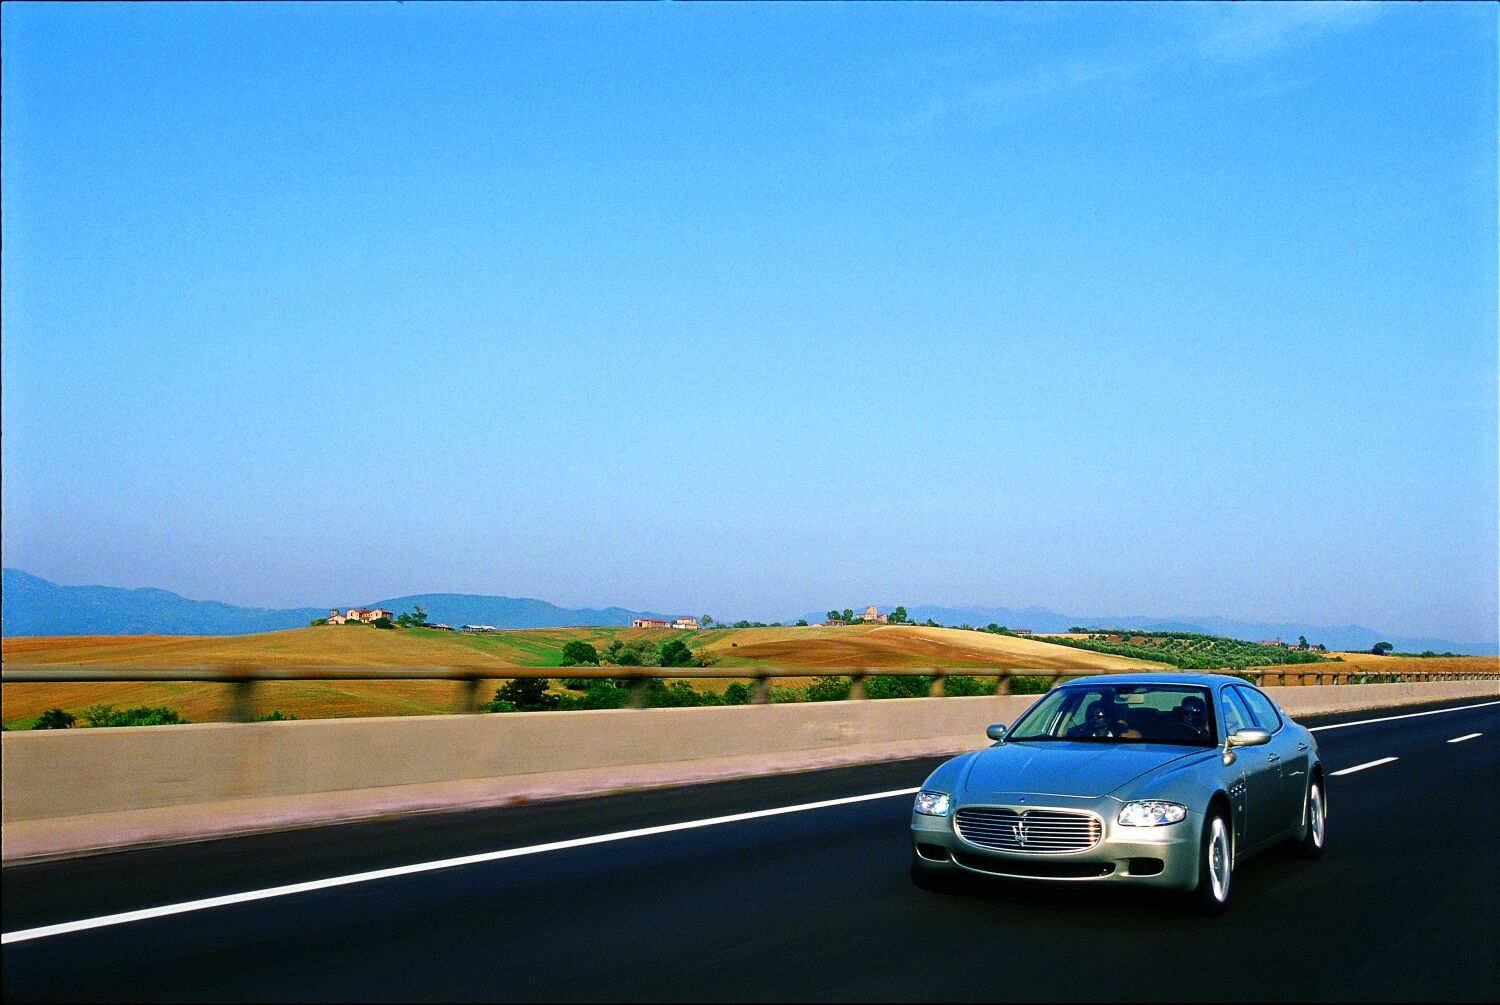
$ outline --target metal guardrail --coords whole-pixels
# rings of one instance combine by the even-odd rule
[[[736,667],[532,667],[469,665],[402,667],[194,665],[184,666],[146,665],[141,666],[26,664],[11,663],[0,667],[0,683],[81,683],[206,682],[231,686],[231,720],[252,721],[252,704],[257,683],[281,681],[345,681],[450,680],[459,683],[459,708],[466,712],[480,711],[479,688],[483,681],[566,678],[624,680],[631,693],[626,707],[645,708],[647,683],[652,680],[751,680],[750,704],[768,704],[774,679],[817,677],[847,677],[851,680],[850,700],[866,699],[866,681],[873,676],[923,676],[933,678],[931,697],[943,697],[946,676],[996,678],[995,695],[1010,694],[1013,677],[1073,678],[1122,673],[1172,673],[1171,668],[1133,671],[1071,668],[748,666]],[[1343,685],[1369,683],[1500,679],[1500,672],[1377,670],[1297,664],[1279,667],[1238,670],[1183,671],[1250,676],[1262,685]]]

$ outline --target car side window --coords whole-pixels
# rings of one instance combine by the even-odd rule
[[[1225,736],[1229,736],[1251,724],[1252,720],[1249,712],[1233,687],[1225,687],[1220,692],[1222,705],[1224,714]]]
[[[1282,727],[1282,720],[1273,703],[1261,692],[1249,687],[1239,687],[1235,689],[1248,706],[1255,723],[1260,727],[1274,733]]]

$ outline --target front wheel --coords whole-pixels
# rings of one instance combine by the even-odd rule
[[[1222,913],[1227,907],[1233,868],[1232,849],[1228,819],[1223,810],[1213,810],[1205,821],[1200,852],[1199,882],[1194,894],[1196,905],[1202,913],[1213,915]]]
[[[1320,777],[1310,783],[1306,799],[1305,811],[1306,827],[1304,836],[1297,846],[1297,851],[1300,856],[1307,859],[1318,859],[1324,854],[1326,835],[1326,798],[1323,788],[1323,782]]]

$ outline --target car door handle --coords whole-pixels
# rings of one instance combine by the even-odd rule
[[[1268,761],[1272,763],[1276,763],[1281,759],[1279,755],[1274,753],[1268,754]]]
[[[1309,744],[1299,742],[1297,746],[1299,751],[1305,751],[1309,749]]]

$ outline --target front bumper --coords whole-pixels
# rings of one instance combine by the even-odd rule
[[[955,829],[953,815],[938,817],[913,813],[911,825],[915,864],[923,869],[1047,882],[1093,882],[1187,890],[1197,887],[1203,815],[1189,810],[1184,821],[1159,827],[1122,827],[1115,820],[1123,803],[1113,799],[1056,801],[1029,795],[1024,803],[996,802],[983,805],[1016,810],[1057,810],[1090,812],[1099,817],[1103,828],[1099,842],[1087,850],[1072,852],[1031,852],[994,849],[965,840]]]

